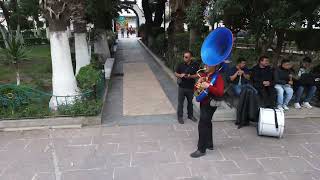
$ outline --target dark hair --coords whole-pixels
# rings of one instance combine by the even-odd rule
[[[301,61],[307,63],[311,63],[312,61],[313,60],[309,57],[306,57]]]
[[[281,62],[281,66],[285,63],[290,63],[290,60],[288,59],[283,59]]]
[[[245,59],[241,57],[237,59],[237,63],[246,62],[246,59]]]
[[[269,59],[269,57],[264,55],[262,56],[260,56],[258,63],[259,61],[259,63],[265,59]]]
[[[192,51],[188,50],[187,49],[184,53],[184,54],[189,53],[192,57],[193,55]]]

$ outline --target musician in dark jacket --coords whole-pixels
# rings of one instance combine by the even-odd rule
[[[236,96],[240,96],[242,89],[246,88],[247,87],[252,87],[249,83],[250,76],[249,71],[249,70],[246,66],[246,60],[243,58],[239,58],[237,61],[238,64],[235,66],[229,69],[228,76],[230,82],[231,82],[234,93]]]
[[[257,65],[253,67],[251,71],[251,75],[252,83],[254,87],[258,92],[259,97],[261,106],[264,107],[274,108],[275,106],[276,92],[274,88],[273,73],[273,71],[269,64],[269,58],[266,56],[261,56]]]
[[[209,92],[207,97],[201,102],[200,103],[200,120],[198,126],[198,131],[199,135],[198,146],[197,150],[190,155],[191,157],[196,158],[206,155],[206,149],[213,150],[212,124],[212,118],[217,108],[215,104],[211,102],[212,98],[217,97],[222,97],[224,93],[224,82],[222,76],[219,74],[216,81],[214,85],[210,85],[211,79],[212,81],[212,76],[215,72],[216,70],[216,66],[207,66],[206,64],[206,72],[202,74],[201,73],[201,77],[197,82],[195,86],[195,90],[202,89],[208,89]]]
[[[197,120],[193,115],[193,102],[192,104],[193,96],[193,89],[195,84],[196,78],[198,78],[197,74],[196,74],[199,69],[199,64],[196,62],[192,60],[192,52],[187,50],[184,54],[183,59],[184,57],[184,62],[180,63],[176,68],[175,74],[177,78],[179,87],[178,94],[178,102],[177,115],[178,121],[180,124],[184,124],[183,115],[183,107],[185,98],[186,98],[188,103],[187,107],[188,113],[188,119],[192,120],[192,121],[196,122]]]
[[[280,109],[289,110],[288,105],[293,95],[293,87],[292,89],[293,81],[293,74],[291,70],[292,66],[289,59],[285,59],[283,60],[282,61],[280,67],[276,68],[274,72],[274,76],[275,88],[277,92],[277,108]]]

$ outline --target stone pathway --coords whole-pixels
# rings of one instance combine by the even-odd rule
[[[111,87],[108,94],[107,101],[103,115],[103,123],[107,125],[129,125],[163,123],[175,123],[176,119],[176,114],[175,109],[177,105],[177,86],[152,58],[152,57],[140,44],[137,38],[120,39],[117,50],[115,64],[111,81]]]
[[[126,72],[122,71],[126,63],[143,63],[144,69],[155,76],[152,82],[159,82],[151,86],[158,88],[162,95],[159,99],[169,106],[176,107],[176,85],[162,71],[135,39],[129,39],[120,42],[120,48],[117,54],[117,61],[104,115],[104,125],[95,127],[85,127],[81,129],[66,129],[40,130],[16,132],[0,132],[0,180],[258,180],[320,180],[320,119],[291,119],[286,122],[285,137],[281,139],[262,137],[257,137],[255,127],[246,127],[239,129],[230,121],[226,122],[214,122],[214,151],[208,151],[206,156],[196,159],[190,158],[189,154],[196,149],[198,136],[196,123],[188,121],[183,125],[176,123],[175,113],[170,113],[168,109],[156,111],[151,108],[146,111],[140,110],[141,114],[124,113],[127,105],[132,105],[131,99],[127,102],[123,100],[125,87],[137,93],[139,92],[126,86]],[[160,113],[163,111],[170,114]]]

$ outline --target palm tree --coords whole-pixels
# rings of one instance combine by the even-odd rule
[[[52,65],[52,82],[53,96],[50,101],[49,105],[51,109],[56,110],[59,105],[68,104],[73,103],[75,99],[73,97],[78,94],[78,89],[72,66],[71,55],[68,37],[67,30],[71,13],[69,6],[71,4],[71,0],[40,0],[40,6],[45,17],[49,23],[50,37],[50,42]],[[70,96],[70,98],[65,98],[65,96]]]
[[[75,47],[76,61],[76,74],[78,74],[79,70],[83,67],[89,64],[90,64],[90,59],[89,48],[87,40],[87,31],[86,27],[87,23],[85,19],[85,4],[86,0],[72,0],[72,6],[70,7],[71,13],[71,18],[73,22],[74,28]]]
[[[4,39],[5,47],[3,50],[7,58],[11,61],[15,68],[16,72],[16,82],[17,86],[19,86],[21,81],[20,74],[19,65],[20,61],[26,59],[26,54],[27,52],[25,47],[24,44],[22,35],[20,31],[20,26],[18,26],[16,32],[14,33],[11,31],[4,28],[4,26],[0,25],[0,29],[3,39]]]

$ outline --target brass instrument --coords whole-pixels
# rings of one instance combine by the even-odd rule
[[[199,88],[196,88],[198,89],[194,92],[194,96],[196,96],[196,97],[200,95],[205,89],[201,87],[201,83],[203,82],[197,82],[196,86],[199,86]],[[201,69],[200,68],[197,72],[197,74],[199,78],[204,78],[202,77],[201,77],[199,73],[202,71],[205,71],[207,69],[205,68]],[[209,80],[208,79],[207,76],[205,81]]]

